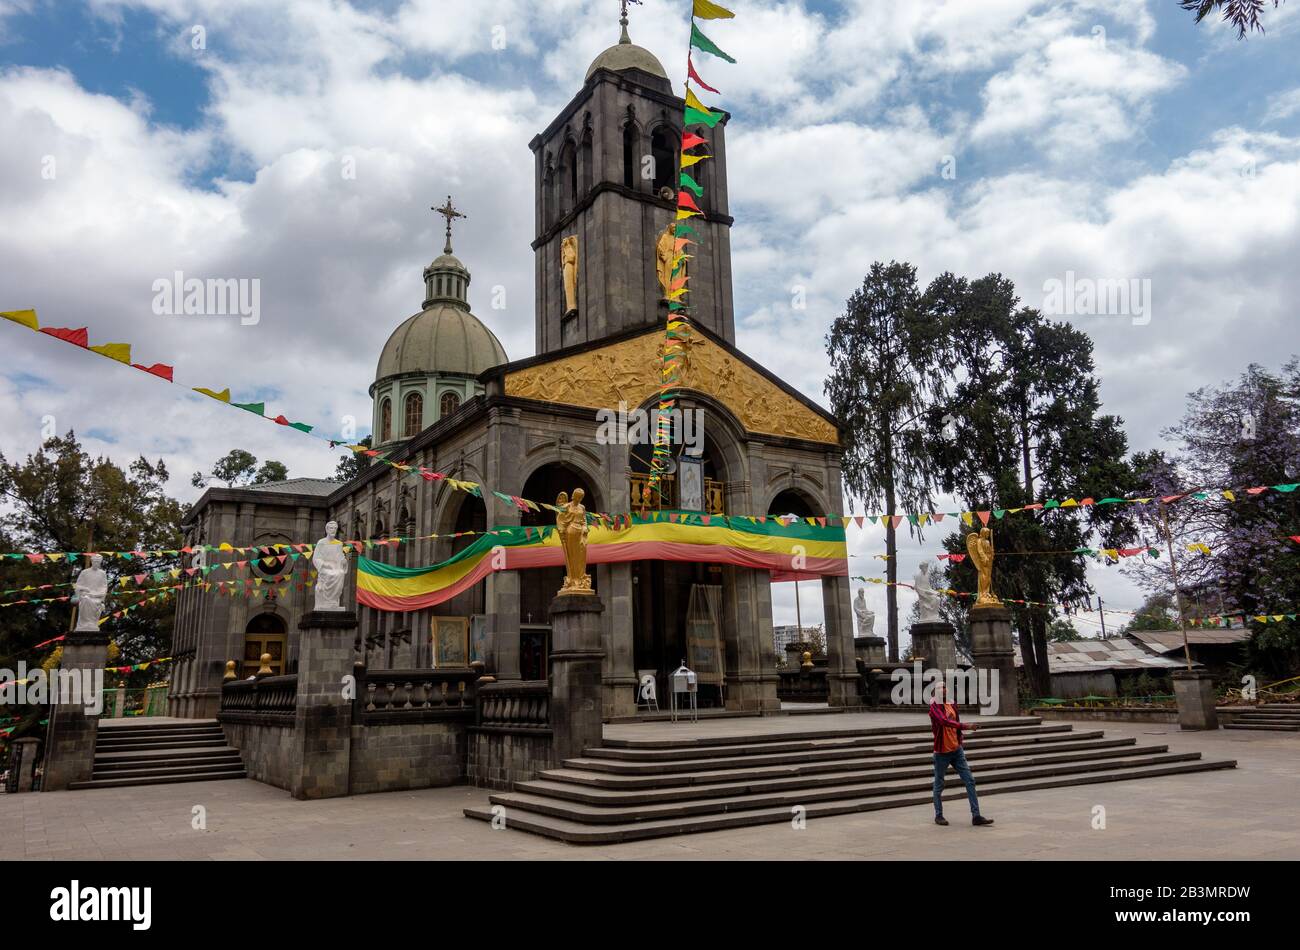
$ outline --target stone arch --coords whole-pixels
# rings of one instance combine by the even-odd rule
[[[713,448],[712,459],[718,470],[716,477],[725,482],[732,483],[749,481],[749,466],[746,448],[747,437],[745,428],[728,408],[712,396],[695,390],[685,389],[681,391],[676,405],[683,410],[699,408],[705,410],[704,422],[705,452],[709,455],[709,446]],[[650,396],[637,408],[648,413],[652,440],[658,396]],[[646,471],[644,464],[639,470],[633,457],[639,457],[638,446],[629,446],[629,465],[636,471]]]
[[[680,148],[681,136],[674,126],[665,120],[654,125],[650,133],[650,151],[654,164],[654,175],[651,185],[652,192],[657,196],[662,188],[667,187],[676,193],[678,185],[677,164]]]
[[[640,164],[643,151],[641,129],[635,117],[634,111],[630,105],[627,114],[620,128],[622,147],[623,181],[624,186],[636,190],[640,179]]]

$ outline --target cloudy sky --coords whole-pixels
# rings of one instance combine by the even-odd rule
[[[329,475],[336,457],[324,444],[188,394],[184,386],[230,387],[235,397],[337,433],[349,415],[367,432],[375,360],[389,332],[422,301],[421,268],[441,249],[440,221],[426,209],[450,192],[466,213],[455,247],[472,271],[471,303],[517,359],[533,349],[532,158],[526,144],[576,92],[593,57],[617,39],[617,0],[87,0],[0,0],[0,310],[36,307],[43,324],[91,328],[91,342],[132,341],[136,362],[175,364],[178,388],[8,324],[0,325],[0,450],[12,459],[34,451],[49,423],[124,463],[139,453],[167,460],[174,494],[193,499],[188,476],[234,446],[286,462],[293,475]],[[923,281],[946,269],[973,277],[997,270],[1014,279],[1026,303],[1041,307],[1048,280],[1136,280],[1151,293],[1144,314],[1069,316],[1094,337],[1106,410],[1124,417],[1133,449],[1156,447],[1191,389],[1235,375],[1251,360],[1275,367],[1297,348],[1291,309],[1300,289],[1300,87],[1300,2],[1267,11],[1268,34],[1240,42],[1220,23],[1196,24],[1170,0],[790,0],[732,0],[737,17],[710,32],[740,63],[705,68],[732,116],[729,144],[738,345],[814,398],[822,398],[824,332],[873,260],[911,260]],[[155,314],[153,282],[175,275],[260,279],[260,321]],[[685,72],[685,0],[648,0],[632,14],[632,34],[676,76]],[[881,574],[879,531],[853,532],[854,574]],[[1141,593],[1112,570],[1095,579],[1110,604],[1136,607]],[[939,548],[937,536],[907,548],[899,566],[906,577]],[[794,621],[790,584],[776,595],[777,623]],[[804,585],[804,621],[821,619],[812,584]],[[868,585],[869,601],[883,616],[883,588]],[[806,289],[807,309],[791,310],[793,288]]]

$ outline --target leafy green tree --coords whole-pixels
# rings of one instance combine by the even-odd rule
[[[106,457],[92,458],[84,452],[73,432],[49,440],[22,462],[12,462],[0,454],[0,547],[2,553],[40,553],[127,552],[179,548],[185,507],[165,493],[169,474],[162,460],[152,463],[140,456],[123,469]],[[73,606],[66,601],[4,608],[0,631],[0,666],[13,669],[19,658],[34,666],[48,651],[33,651],[35,644],[69,632]],[[107,621],[102,627],[120,647],[123,665],[169,654],[175,598],[167,598]],[[87,562],[78,556],[54,559],[0,558],[0,590],[43,584],[68,585]],[[102,564],[110,579],[110,610],[140,599],[121,593],[116,583],[122,574],[151,574],[175,567],[175,557],[124,558],[108,556]],[[71,590],[63,585],[53,590],[28,592],[27,599],[67,595]]]
[[[263,484],[276,481],[282,481],[288,477],[288,470],[283,463],[272,460],[265,461],[258,469],[258,460],[255,456],[243,449],[233,449],[224,456],[216,461],[209,476],[199,471],[193,474],[191,484],[197,488],[203,488],[212,480],[224,482],[230,488],[251,484]]]
[[[1059,617],[1050,623],[1047,630],[1047,641],[1052,642],[1073,642],[1085,639],[1070,622]]]
[[[995,589],[1001,596],[1048,604],[1089,596],[1086,558],[1073,552],[1098,537],[1106,547],[1124,547],[1136,534],[1121,506],[1094,506],[1001,518],[1001,512],[1044,500],[1122,495],[1135,484],[1120,418],[1102,413],[1089,336],[1067,324],[1051,322],[1036,310],[1020,307],[1012,281],[994,273],[973,282],[945,273],[930,284],[926,309],[942,325],[958,369],[948,404],[929,411],[930,451],[943,491],[956,495],[968,510],[987,512],[997,551]],[[1037,605],[1011,605],[1027,677],[1038,696],[1051,694],[1047,661],[1047,627],[1056,610]],[[949,587],[974,591],[977,573],[967,560],[948,563]],[[948,552],[965,554],[965,537],[959,533],[944,539]]]
[[[1245,38],[1247,31],[1257,30],[1262,34],[1266,31],[1259,17],[1266,5],[1267,0],[1179,0],[1181,8],[1196,13],[1195,22],[1199,23],[1213,12],[1221,11],[1223,20],[1231,23],[1238,30],[1238,39]],[[1280,0],[1272,0],[1275,9],[1279,6]]]
[[[332,480],[339,482],[348,482],[357,477],[369,468],[372,463],[372,459],[364,454],[349,452],[340,457]],[[372,446],[372,436],[367,436],[358,443],[368,448]]]
[[[1155,538],[1167,519],[1177,559],[1181,600],[1188,616],[1291,613],[1300,601],[1300,545],[1290,539],[1300,527],[1300,491],[1269,491],[1252,494],[1241,490],[1230,503],[1214,493],[1202,499],[1174,500],[1163,506],[1143,506],[1133,513],[1147,534]],[[1175,499],[1201,489],[1244,488],[1296,483],[1300,473],[1300,361],[1293,357],[1278,373],[1251,364],[1238,378],[1218,386],[1203,387],[1190,394],[1183,419],[1162,433],[1175,447],[1169,457],[1155,452],[1136,458],[1144,495]],[[1300,670],[1300,624],[1287,621],[1254,626],[1247,659],[1256,672],[1285,676]],[[1137,563],[1125,569],[1151,593],[1176,606],[1171,573],[1166,563]],[[1205,544],[1210,553],[1188,551],[1190,544]]]
[[[945,349],[940,346],[939,327],[923,309],[914,266],[906,263],[873,263],[860,288],[849,297],[844,313],[835,320],[826,340],[832,371],[824,387],[842,431],[842,470],[848,493],[868,507],[889,514],[930,508],[938,476],[930,452],[922,420],[945,396]],[[886,625],[889,658],[898,659],[897,534],[893,521],[886,523],[887,614]],[[909,532],[919,536],[920,527],[909,523]]]
[[[288,469],[283,463],[269,459],[260,466],[253,480],[253,484],[258,485],[283,481],[288,477]]]

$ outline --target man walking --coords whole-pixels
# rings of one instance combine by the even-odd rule
[[[965,730],[976,731],[978,727],[974,724],[962,723],[956,706],[948,702],[945,683],[938,683],[929,710],[933,736],[934,768],[933,796],[935,812],[935,823],[942,826],[950,824],[943,816],[942,801],[946,774],[949,767],[954,768],[964,784],[971,808],[973,826],[993,825],[993,820],[980,815],[975,783],[965,757],[963,746],[963,734]]]

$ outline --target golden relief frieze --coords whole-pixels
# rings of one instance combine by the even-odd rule
[[[505,395],[596,409],[616,409],[620,402],[634,408],[657,393],[662,363],[663,334],[650,333],[622,342],[506,374]],[[838,445],[836,430],[829,422],[713,341],[697,333],[688,344],[681,386],[707,394],[725,405],[748,431]]]

